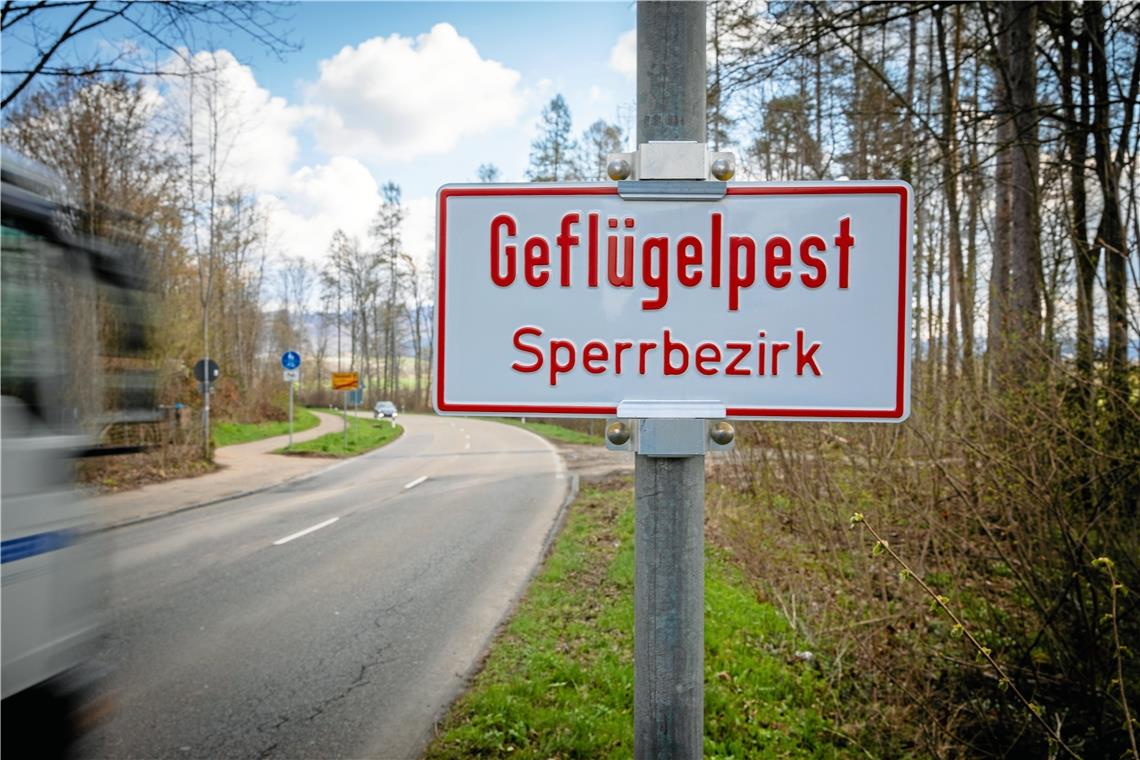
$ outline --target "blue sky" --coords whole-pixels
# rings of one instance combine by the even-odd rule
[[[346,47],[356,47],[370,39],[395,35],[412,39],[429,32],[437,24],[448,24],[474,45],[481,58],[497,61],[521,75],[520,87],[529,94],[524,112],[511,127],[503,127],[461,141],[455,150],[434,154],[422,154],[413,159],[367,162],[379,180],[395,179],[409,196],[429,195],[443,182],[474,180],[477,165],[489,161],[502,168],[505,180],[523,180],[533,128],[541,108],[555,93],[562,93],[569,102],[577,131],[598,118],[616,121],[619,104],[632,104],[635,95],[633,80],[610,67],[610,55],[620,36],[635,26],[633,3],[423,3],[309,2],[291,9],[294,37],[303,43],[303,49],[280,60],[245,39],[231,38],[227,49],[249,64],[261,86],[293,103],[303,102],[306,89],[318,76],[320,62],[331,58]],[[310,139],[301,158],[317,158]],[[440,103],[440,118],[456,118]]]
[[[417,257],[425,259],[433,247],[434,193],[442,183],[475,181],[477,167],[486,161],[500,167],[502,181],[522,181],[540,111],[559,92],[568,100],[577,134],[598,118],[619,123],[619,106],[628,115],[634,101],[633,52],[634,4],[630,2],[552,3],[445,3],[307,2],[285,9],[289,20],[281,27],[302,49],[279,58],[238,32],[216,28],[197,28],[195,56],[223,65],[222,81],[232,96],[228,129],[234,145],[225,171],[230,182],[256,194],[269,214],[277,251],[321,260],[335,228],[363,238],[380,199],[379,187],[388,180],[400,184],[408,211],[404,245]],[[108,24],[101,40],[86,39],[83,45],[120,46],[130,30]],[[8,33],[3,41],[5,68],[27,52],[18,35]],[[155,86],[156,97],[170,103],[177,98],[177,84]]]

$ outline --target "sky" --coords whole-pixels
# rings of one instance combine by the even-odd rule
[[[250,189],[270,215],[273,247],[280,253],[322,260],[337,227],[363,239],[381,201],[381,186],[390,180],[400,186],[407,214],[404,232],[405,250],[424,261],[434,249],[435,192],[444,183],[475,181],[478,165],[491,162],[501,170],[500,181],[522,181],[541,110],[558,92],[568,101],[577,135],[599,117],[631,129],[635,96],[634,47],[635,6],[632,2],[550,3],[447,3],[305,2],[286,9],[287,21],[279,28],[302,49],[278,57],[249,38],[225,29],[201,29],[193,53],[201,60],[213,59],[224,65],[223,78],[230,93],[227,132],[233,144],[223,171],[229,181]],[[120,45],[113,29],[97,44]],[[9,55],[17,55],[16,40],[9,39]]]

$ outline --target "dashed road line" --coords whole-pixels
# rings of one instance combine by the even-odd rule
[[[282,545],[310,533],[330,525],[338,521],[340,517],[334,517],[330,519],[293,534],[274,542],[273,545]]]
[[[404,485],[404,490],[408,490],[413,488],[421,484],[427,480],[428,476],[424,475]]]

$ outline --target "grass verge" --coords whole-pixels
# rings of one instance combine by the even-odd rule
[[[631,757],[633,728],[633,492],[627,481],[585,487],[570,509],[567,522],[541,572],[536,576],[512,619],[497,638],[471,689],[455,703],[425,755],[431,760],[476,757],[548,758]],[[706,555],[705,757],[727,758],[780,757],[845,757],[852,752],[824,718],[824,704],[831,701],[814,663],[796,658],[792,628],[770,605],[761,603],[724,552],[710,548]]]
[[[573,444],[604,445],[604,439],[602,435],[593,435],[552,423],[534,422],[523,422],[519,419],[511,418],[490,418],[495,421],[526,429],[552,441]]]
[[[274,453],[311,456],[336,457],[346,457],[358,455],[386,445],[400,436],[403,432],[403,427],[388,422],[350,416],[347,443],[345,433],[339,430],[302,443],[297,443],[290,447],[279,449]]]
[[[213,438],[215,447],[219,447],[250,442],[276,436],[289,434],[289,425],[288,420],[246,424],[240,423],[216,423],[213,427]],[[302,407],[295,407],[294,434],[316,427],[319,423],[319,417]]]

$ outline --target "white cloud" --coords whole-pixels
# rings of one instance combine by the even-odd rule
[[[630,29],[619,36],[610,53],[609,64],[610,68],[617,72],[622,74],[631,79],[636,78],[636,29]]]
[[[354,158],[339,156],[324,164],[303,168],[293,174],[282,194],[265,194],[259,197],[258,204],[269,216],[272,248],[277,253],[290,256],[301,256],[317,264],[325,262],[333,234],[338,229],[370,246],[369,228],[382,202],[380,187],[366,167]],[[425,196],[403,199],[405,214],[401,230],[403,250],[413,257],[421,271],[426,271],[435,249],[435,197]]]
[[[315,262],[324,262],[333,233],[338,229],[365,242],[367,238],[368,227],[381,203],[380,189],[371,173],[358,160],[338,155],[325,164],[304,167],[293,173],[277,193],[263,193],[258,200],[260,207],[268,213],[274,249],[283,254],[301,256]]]
[[[329,153],[346,152],[364,159],[403,160],[450,151],[462,138],[515,124],[525,102],[519,87],[521,75],[498,62],[482,58],[473,44],[449,24],[441,23],[413,39],[395,34],[385,38],[373,38],[355,47],[344,47],[337,55],[320,63],[320,77],[307,91],[309,102],[320,114],[315,127],[320,146]]]
[[[269,244],[273,256],[300,256],[319,264],[325,261],[332,236],[338,228],[369,246],[368,230],[382,202],[380,184],[363,162],[345,152],[343,144],[324,162],[296,167],[300,150],[297,135],[316,126],[328,112],[315,114],[313,109],[293,105],[261,88],[250,68],[241,64],[226,50],[197,54],[191,62],[201,74],[194,77],[194,98],[190,97],[191,79],[184,75],[165,79],[160,90],[148,91],[158,109],[164,107],[185,140],[191,111],[200,169],[204,164],[208,136],[212,131],[212,111],[220,117],[217,128],[221,178],[224,189],[241,188],[255,197],[258,207],[268,216]],[[425,268],[435,246],[435,197],[405,198],[404,249]],[[182,73],[189,70],[175,61],[169,67]],[[185,147],[176,141],[168,148],[184,152]]]
[[[417,267],[426,268],[435,251],[435,239],[436,199],[430,195],[405,200],[406,215],[402,231],[402,241],[404,250],[416,260]]]

